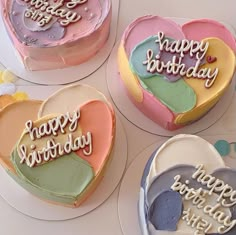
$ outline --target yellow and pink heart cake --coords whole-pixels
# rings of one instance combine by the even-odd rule
[[[2,18],[9,36],[24,65],[27,70],[45,70],[63,68],[80,64],[86,61],[95,55],[104,45],[108,37],[110,28],[111,16],[111,4],[110,0],[21,0],[0,0],[0,7]]]
[[[137,19],[128,26],[124,32],[118,51],[118,66],[121,80],[130,98],[136,107],[148,117],[162,127],[168,130],[175,130],[195,121],[199,119],[203,116],[218,102],[229,86],[233,78],[235,71],[235,59],[236,45],[235,38],[227,28],[222,24],[213,20],[205,19],[193,20],[184,24],[181,26],[169,19],[156,16],[144,16]]]
[[[43,102],[34,100],[29,100],[16,102],[5,107],[0,113],[0,162],[6,170],[9,175],[20,185],[35,196],[46,201],[57,204],[72,207],[78,207],[95,189],[103,177],[109,161],[111,158],[111,152],[115,137],[115,115],[112,107],[103,94],[91,87],[83,85],[75,85],[61,89]]]

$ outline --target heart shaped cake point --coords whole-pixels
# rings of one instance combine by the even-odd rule
[[[5,27],[14,47],[18,53],[22,63],[27,70],[46,70],[64,68],[81,64],[94,56],[104,45],[108,39],[111,19],[111,0],[102,1],[98,0],[75,0],[66,1],[62,0],[58,1],[50,0],[45,1],[39,0],[2,0],[0,3],[0,9]]]
[[[15,128],[10,128],[9,132],[10,140],[8,146],[3,146],[4,135],[0,136],[0,148],[2,152],[0,156],[0,162],[15,181],[25,189],[37,197],[45,201],[55,204],[70,207],[77,207],[89,197],[99,184],[104,175],[112,156],[111,151],[114,143],[115,135],[115,115],[112,107],[103,94],[91,87],[84,85],[75,85],[64,88],[50,97],[44,102],[29,101],[24,104],[19,103],[9,106],[0,112],[0,118],[4,120],[4,125],[8,124],[10,126],[14,118],[14,114],[22,114],[22,117],[17,120],[14,124]],[[49,110],[52,103],[52,111]],[[0,128],[4,130],[3,124]]]
[[[171,20],[157,16],[148,16],[139,17],[127,27],[122,37],[118,51],[118,67],[121,79],[128,96],[136,107],[148,117],[162,127],[168,130],[175,130],[183,127],[203,117],[221,98],[231,83],[235,73],[235,62],[236,42],[231,32],[222,24],[213,20],[204,19],[191,21],[181,26]]]
[[[203,139],[199,137],[191,135],[177,135],[167,141],[158,149],[153,153],[145,167],[141,183],[139,202],[139,211],[140,225],[142,229],[142,234],[149,235],[173,235],[177,234],[192,235],[202,234],[231,235],[235,234],[236,230],[236,216],[235,212],[236,204],[236,185],[235,181],[236,173],[236,169],[231,169],[226,167],[220,155],[212,145]]]

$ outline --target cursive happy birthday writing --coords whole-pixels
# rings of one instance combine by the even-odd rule
[[[227,215],[224,211],[220,209],[221,207],[228,208],[236,204],[236,191],[232,187],[225,183],[221,180],[214,177],[206,173],[202,164],[196,167],[197,171],[192,175],[192,179],[194,179],[198,182],[207,187],[210,191],[200,188],[197,190],[193,188],[189,188],[187,184],[191,183],[187,180],[184,185],[181,181],[181,176],[177,174],[174,178],[175,182],[171,187],[171,189],[178,192],[182,195],[184,200],[188,201],[192,201],[193,205],[195,205],[198,209],[202,209],[205,214],[212,218],[220,224],[217,230],[219,234],[223,234],[231,230],[236,224],[236,220],[231,220],[233,216]],[[205,229],[203,234],[207,233],[212,226],[212,224],[203,219],[199,216],[192,213],[190,209],[183,211],[183,220],[187,221],[188,225],[197,228],[195,234],[202,234],[204,228]],[[213,205],[206,205],[206,196],[211,196],[214,192],[217,196],[217,204]],[[198,222],[203,224],[203,220],[205,225],[205,226],[198,227]]]
[[[82,17],[76,12],[71,11],[71,8],[72,9],[79,5],[86,3],[89,0],[72,0],[65,2],[64,4],[65,0],[61,0],[57,3],[53,2],[54,3],[51,3],[47,0],[21,0],[24,2],[28,3],[29,5],[28,9],[25,12],[24,16],[33,20],[37,22],[38,26],[42,27],[49,23],[52,19],[54,17],[55,17],[59,18],[59,22],[62,26],[66,26],[72,23],[79,21]]]
[[[169,39],[165,38],[165,34],[162,32],[158,32],[156,41],[155,42],[159,44],[160,53],[164,51],[168,52],[173,54],[172,60],[165,62],[161,60],[161,54],[154,55],[153,49],[148,49],[146,55],[146,59],[142,64],[147,66],[147,71],[151,73],[155,73],[156,72],[160,74],[164,72],[164,71],[171,75],[175,75],[186,76],[187,78],[191,78],[206,79],[205,83],[205,87],[208,88],[212,87],[214,83],[219,72],[219,68],[215,68],[212,72],[212,68],[200,68],[201,64],[207,52],[209,46],[209,42],[197,41],[184,39],[180,40],[170,41]],[[191,66],[188,68],[182,61],[186,54],[189,54],[191,58],[195,57],[196,61],[195,66]]]
[[[80,111],[75,111],[72,116],[68,113],[53,118],[42,124],[38,127],[34,127],[33,122],[30,120],[25,123],[26,128],[24,134],[28,134],[31,140],[34,141],[48,136],[52,137],[46,141],[45,146],[38,150],[36,144],[32,143],[29,148],[24,144],[20,144],[18,152],[21,159],[20,164],[26,163],[30,167],[49,161],[70,153],[81,149],[84,155],[88,156],[92,154],[92,135],[89,131],[84,135],[74,137],[71,132],[75,132],[78,127],[78,121],[80,117]],[[67,140],[62,143],[61,142],[57,143],[53,137],[53,136],[66,135],[66,127],[68,127],[70,133],[67,136]]]

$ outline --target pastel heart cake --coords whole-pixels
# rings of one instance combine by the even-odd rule
[[[236,45],[234,37],[225,26],[215,21],[209,19],[195,20],[189,22],[181,26],[169,19],[163,18],[156,16],[145,16],[137,19],[128,26],[124,32],[118,51],[118,67],[121,80],[129,97],[136,107],[148,117],[162,127],[168,130],[175,130],[195,121],[199,119],[207,113],[219,100],[223,95],[232,81],[235,71],[235,59]]]
[[[2,18],[9,36],[13,45],[18,53],[23,64],[27,70],[45,70],[63,68],[80,64],[86,61],[95,55],[103,46],[108,38],[111,19],[111,0],[23,0],[0,0],[0,7]]]
[[[9,105],[0,112],[0,162],[15,181],[32,194],[39,198],[52,203],[72,207],[78,207],[85,199],[91,195],[103,177],[110,159],[115,136],[115,115],[112,107],[103,94],[91,87],[83,85],[74,85],[62,89],[54,94],[43,102],[30,100],[17,102]]]
[[[236,170],[226,167],[222,158],[215,148],[205,140],[197,136],[189,135],[177,135],[167,141],[154,152],[146,164],[141,182],[139,202],[139,212],[140,224],[143,234],[148,235],[208,235],[212,234],[217,235],[223,234],[228,235],[232,235],[236,234]]]

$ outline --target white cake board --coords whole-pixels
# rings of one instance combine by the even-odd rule
[[[66,220],[78,217],[90,212],[106,201],[116,188],[122,177],[126,166],[127,158],[127,138],[123,127],[116,114],[116,134],[115,141],[112,153],[112,159],[108,168],[107,169],[104,177],[93,194],[78,208],[70,208],[54,205],[43,201],[37,198],[24,189],[19,185],[6,173],[4,169],[0,166],[0,196],[2,196],[8,204],[20,212],[28,216],[42,220],[52,220],[50,221]],[[60,86],[18,86],[19,90],[27,92],[30,98],[37,99],[45,99],[60,88]]]
[[[143,173],[144,168],[148,160],[152,154],[161,144],[165,142],[163,138],[163,140],[151,145],[145,149],[139,154],[135,158],[128,168],[125,174],[121,183],[118,200],[118,212],[120,223],[122,229],[123,235],[129,235],[133,234],[138,235],[142,235],[142,233],[139,225],[138,210],[139,191],[140,191],[141,180]],[[203,138],[213,144],[218,140],[227,140],[228,142],[232,142],[236,141],[236,137],[232,135],[231,136],[223,135],[213,136],[204,136]],[[236,170],[236,158],[230,162],[230,167],[234,167]],[[222,158],[225,159],[226,157]],[[227,166],[227,159],[226,164]]]
[[[105,61],[109,55],[114,45],[116,38],[118,17],[119,11],[119,6],[120,0],[111,0],[112,4],[112,18],[110,30],[110,34],[108,40],[104,46],[95,56],[88,61],[80,65],[63,69],[52,70],[44,71],[27,71],[24,67],[22,63],[20,62],[18,53],[13,46],[6,31],[4,24],[0,15],[0,33],[1,37],[0,50],[0,61],[6,68],[10,70],[19,77],[30,82],[37,84],[56,85],[63,84],[67,84],[73,82],[78,81],[88,76],[98,69]]]

